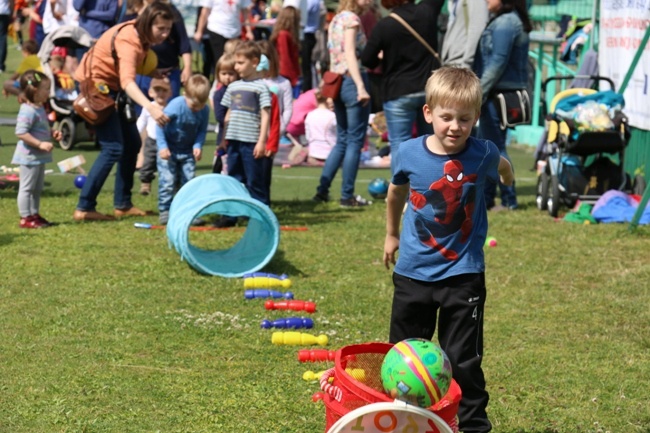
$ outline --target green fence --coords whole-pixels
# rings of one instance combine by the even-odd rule
[[[632,175],[637,174],[642,174],[646,179],[650,179],[650,156],[650,131],[641,129],[633,128],[631,138],[628,146],[625,152],[625,170]]]

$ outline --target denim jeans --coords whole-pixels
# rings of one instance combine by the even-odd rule
[[[96,211],[97,198],[114,165],[117,163],[117,171],[115,177],[114,199],[113,203],[115,209],[130,209],[133,205],[131,200],[137,156],[141,146],[141,139],[135,123],[128,123],[123,115],[116,110],[105,123],[96,127],[96,136],[101,148],[100,152],[89,173],[80,194],[77,209],[83,211]]]
[[[265,183],[264,176],[265,170],[264,166],[266,158],[261,158],[255,159],[253,155],[253,150],[256,143],[251,143],[233,140],[228,140],[227,154],[228,174],[245,185],[252,198],[256,199],[268,205],[269,199],[266,193],[268,189]]]
[[[178,154],[172,152],[168,160],[157,158],[157,165],[159,176],[159,188],[158,207],[160,212],[169,211],[173,198],[176,186],[181,187],[194,178],[196,165],[194,157],[192,153],[186,154]]]
[[[391,164],[391,172],[394,172],[399,145],[412,137],[412,132],[413,124],[416,123],[417,132],[417,136],[433,133],[432,126],[425,121],[423,111],[426,100],[424,92],[419,92],[400,97],[383,103],[383,105],[388,131],[388,136],[390,144]]]
[[[332,149],[324,165],[317,191],[323,195],[328,195],[331,184],[338,170],[342,165],[342,181],[341,200],[353,199],[356,178],[359,166],[360,152],[365,141],[370,111],[370,102],[363,105],[356,99],[358,95],[356,86],[352,78],[346,75],[343,80],[340,96],[334,103],[335,113],[337,124],[337,135],[336,144]],[[367,89],[369,85],[367,75],[362,72],[362,77]]]
[[[8,49],[7,45],[8,41],[8,29],[11,22],[11,15],[0,15],[0,70],[6,71],[6,61]]]
[[[507,130],[500,129],[500,123],[496,108],[493,102],[488,100],[482,107],[479,123],[477,130],[477,138],[490,140],[495,143],[502,156],[510,161],[506,148],[506,142]],[[499,182],[499,187],[501,194],[502,205],[513,209],[517,207],[517,200],[514,182],[510,187],[506,186]],[[488,181],[485,186],[485,202],[488,209],[494,206],[496,201],[496,184]]]

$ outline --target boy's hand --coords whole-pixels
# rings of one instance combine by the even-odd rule
[[[167,148],[163,149],[162,148],[159,152],[159,157],[164,160],[168,160],[170,158],[171,154],[170,150]]]
[[[501,175],[500,177],[500,181],[503,185],[508,186],[508,187],[513,185],[514,181],[514,177],[512,175],[508,176],[505,176]]]
[[[514,174],[510,162],[505,158],[501,155],[500,162],[498,168],[498,172],[500,176],[500,182],[506,186],[512,186],[514,179]]]
[[[396,262],[396,258],[395,254],[399,248],[399,237],[391,235],[386,235],[385,241],[383,261],[387,269],[390,269],[391,262],[394,265]]]
[[[253,151],[253,155],[256,160],[265,156],[265,147],[264,143],[260,142],[258,142],[255,147]]]
[[[48,152],[52,152],[54,145],[50,142],[43,141],[39,143],[38,148],[39,149]]]
[[[63,136],[60,130],[53,130],[52,133],[52,137],[55,139],[53,140],[60,141],[63,137]]]
[[[265,156],[268,157],[273,157],[277,152],[272,151],[268,150],[265,151]]]
[[[196,148],[194,148],[193,151],[193,155],[195,159],[195,161],[200,161],[202,157],[202,149]]]

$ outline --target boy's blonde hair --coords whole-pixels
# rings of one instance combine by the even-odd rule
[[[235,52],[238,46],[242,41],[241,39],[230,39],[225,42],[224,46],[224,50],[223,54],[229,54],[234,55]]]
[[[207,78],[201,74],[194,74],[189,78],[185,84],[185,95],[189,98],[194,101],[202,104],[206,103],[209,97],[210,89],[210,84]]]
[[[250,60],[255,60],[259,61],[262,53],[260,48],[255,41],[242,41],[237,44],[234,54],[243,56]]]
[[[474,109],[478,115],[480,112],[482,101],[482,91],[480,81],[474,72],[466,68],[455,66],[444,66],[434,71],[427,81],[425,88],[426,99],[426,103],[432,111],[437,105],[443,107],[458,106]]]

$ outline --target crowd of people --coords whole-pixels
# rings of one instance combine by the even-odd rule
[[[482,81],[483,105],[475,136],[493,141],[507,159],[506,130],[501,128],[491,97],[496,91],[527,87],[528,32],[532,29],[525,0],[490,0],[478,2],[459,0],[380,0],[387,13],[382,17],[372,0],[340,0],[336,12],[328,12],[320,0],[286,0],[282,3],[244,0],[232,1],[204,0],[199,7],[195,32],[189,36],[180,11],[169,2],[157,0],[41,0],[33,3],[0,1],[2,26],[28,18],[31,38],[22,40],[23,62],[3,85],[4,96],[21,94],[20,76],[28,71],[43,71],[36,53],[44,37],[58,27],[74,23],[85,29],[94,40],[90,67],[81,61],[88,51],[85,47],[69,53],[64,49],[50,56],[51,65],[56,65],[55,88],[69,91],[70,73],[77,81],[89,78],[106,83],[112,95],[125,94],[142,117],[136,127],[119,109],[107,122],[95,128],[101,152],[90,173],[73,216],[75,220],[109,220],[117,216],[148,214],[132,205],[131,194],[135,169],[140,169],[141,194],[149,194],[159,163],[155,123],[164,128],[170,117],[163,112],[169,101],[187,91],[192,72],[192,46],[201,46],[205,65],[202,74],[208,79],[215,77],[208,100],[217,124],[218,137],[214,168],[222,171],[221,156],[229,155],[229,170],[248,185],[255,196],[270,204],[270,174],[277,143],[264,144],[269,150],[261,153],[261,137],[247,137],[243,142],[258,145],[252,160],[268,158],[267,164],[248,166],[245,174],[238,174],[238,164],[248,158],[239,154],[231,123],[241,121],[226,89],[234,82],[254,82],[268,89],[270,107],[257,106],[251,121],[274,140],[276,128],[279,141],[294,144],[288,162],[307,162],[324,167],[313,200],[323,202],[330,201],[330,185],[341,167],[342,181],[339,204],[343,207],[367,206],[372,203],[354,191],[362,148],[366,146],[369,115],[381,110],[385,116],[392,171],[397,164],[399,146],[412,137],[434,132],[423,114],[425,84],[432,71],[444,65],[461,65],[474,71]],[[253,41],[260,51],[259,70],[248,78],[240,76],[236,53],[238,45]],[[113,216],[98,212],[96,199],[110,170],[118,164]],[[327,69],[343,76],[339,98],[321,102],[318,87],[320,73]],[[502,204],[496,204],[496,184],[486,186],[487,209],[516,209],[517,200],[514,186],[499,185]],[[137,73],[149,50],[156,54],[157,66],[154,77]],[[442,42],[438,24],[446,1],[448,18]],[[321,117],[310,116],[310,132],[305,130],[306,115],[318,107]],[[326,43],[326,61],[319,52],[318,39]],[[144,23],[151,12],[159,9],[165,12]],[[161,223],[168,206],[160,205]],[[309,142],[316,141],[315,150],[311,156]]]
[[[119,217],[148,215],[133,204],[134,175],[139,165],[140,194],[150,194],[153,177],[158,173],[158,213],[161,225],[167,222],[174,191],[195,176],[195,163],[203,157],[210,110],[218,126],[213,172],[223,172],[222,157],[227,155],[228,174],[244,184],[253,198],[270,205],[273,161],[284,136],[299,150],[308,147],[312,162],[323,166],[313,200],[327,203],[335,174],[342,169],[340,207],[362,207],[372,204],[354,191],[371,112],[383,110],[387,124],[392,176],[387,199],[387,229],[384,250],[385,265],[396,264],[393,280],[396,285],[389,337],[392,342],[415,337],[432,339],[439,312],[439,338],[464,394],[458,412],[460,429],[466,433],[491,431],[486,409],[488,398],[481,366],[485,282],[482,249],[487,233],[487,210],[517,208],[513,169],[506,151],[506,129],[502,129],[492,97],[497,92],[528,87],[528,35],[532,27],[524,0],[380,0],[390,13],[380,17],[371,0],[341,0],[328,21],[320,0],[287,1],[269,6],[277,15],[270,29],[253,22],[267,14],[266,2],[245,0],[203,0],[193,40],[203,46],[206,62],[202,73],[192,73],[191,42],[177,8],[163,0],[40,0],[16,10],[7,0],[0,0],[0,22],[3,27],[16,16],[31,17],[33,37],[23,42],[24,63],[4,85],[6,94],[17,94],[21,100],[16,129],[18,141],[12,162],[21,166],[18,202],[21,228],[42,228],[50,224],[40,213],[40,196],[44,183],[44,165],[52,160],[53,143],[61,134],[51,130],[46,111],[51,82],[33,59],[41,40],[55,27],[76,20],[96,40],[90,49],[63,55],[76,58],[78,65],[71,72],[78,83],[90,79],[102,93],[121,101],[105,122],[94,127],[100,151],[81,190],[73,218],[79,221],[108,221]],[[339,96],[327,100],[319,91],[319,72],[328,70],[341,76]],[[112,215],[98,212],[99,193],[116,165]],[[151,50],[157,54],[158,64],[152,78],[138,75]],[[445,35],[440,44],[438,22],[445,3],[448,13]],[[213,224],[224,228],[238,223],[236,217],[223,217]],[[6,41],[0,40],[0,69],[5,69]],[[497,184],[501,193],[501,204],[496,203]],[[327,55],[322,55],[322,44],[326,39]]]

